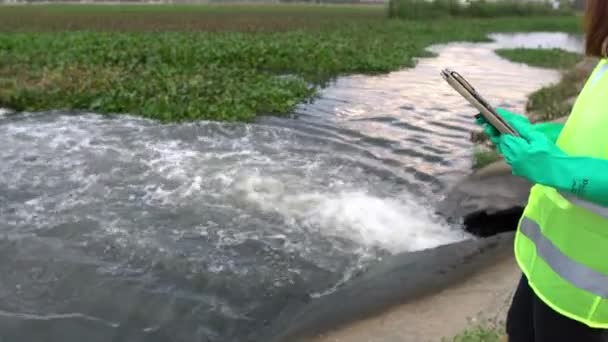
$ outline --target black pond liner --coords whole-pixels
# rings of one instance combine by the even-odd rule
[[[433,294],[450,286],[511,255],[514,233],[508,230],[488,237],[475,238],[434,248],[394,255],[375,265],[370,267],[357,278],[352,280],[337,291],[313,301],[298,311],[283,312],[262,336],[257,336],[251,341],[285,342],[306,341],[315,336],[350,323],[378,314],[393,306],[403,304],[421,297]],[[476,223],[498,221],[502,223],[513,220],[516,215],[516,209],[499,214],[496,218],[480,215],[470,219]]]
[[[520,205],[491,213],[481,210],[467,214],[462,219],[463,229],[472,234],[474,238],[419,251],[397,254],[369,267],[357,277],[333,293],[312,301],[306,306],[291,310],[285,310],[263,335],[258,335],[250,341],[288,342],[307,341],[316,336],[356,321],[376,315],[394,306],[436,293],[511,255],[514,233],[524,208]]]
[[[485,211],[478,211],[467,215],[464,219],[464,229],[468,232],[478,237],[488,237],[502,233],[515,231],[524,209],[524,207],[518,206],[490,214]]]

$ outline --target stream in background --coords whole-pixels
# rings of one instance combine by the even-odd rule
[[[469,141],[475,111],[438,76],[441,69],[448,66],[462,73],[492,103],[522,112],[527,94],[560,78],[558,72],[509,62],[492,52],[497,47],[560,47],[577,51],[582,41],[563,34],[542,34],[496,35],[493,44],[457,43],[432,47],[437,57],[421,59],[416,67],[379,76],[352,76],[340,78],[323,91],[314,103],[300,106],[292,118],[264,118],[252,125],[204,122],[162,125],[149,120],[128,116],[107,117],[95,114],[43,113],[0,114],[0,274],[0,340],[47,341],[246,341],[271,323],[283,309],[296,307],[333,290],[366,265],[394,253],[428,248],[466,238],[460,227],[452,227],[434,215],[433,206],[447,186],[471,171],[472,145]]]

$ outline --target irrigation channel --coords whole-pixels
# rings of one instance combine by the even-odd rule
[[[430,47],[438,55],[420,60],[416,67],[378,76],[355,75],[340,78],[328,86],[312,104],[301,105],[290,118],[264,117],[254,124],[205,123],[163,124],[127,115],[105,116],[89,113],[21,113],[0,115],[0,322],[0,341],[84,341],[252,341],[280,315],[294,310],[345,285],[364,267],[394,253],[424,249],[468,238],[459,226],[451,226],[434,214],[433,207],[447,186],[471,171],[472,145],[469,141],[474,111],[438,76],[441,68],[450,66],[464,74],[493,103],[522,112],[527,94],[559,78],[557,71],[530,67],[501,59],[492,50],[500,47],[541,46],[580,50],[581,40],[555,32],[518,35],[495,35],[493,43],[456,43]]]

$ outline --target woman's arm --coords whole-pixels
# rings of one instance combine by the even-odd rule
[[[579,157],[564,155],[562,156],[554,156],[548,161],[552,168],[549,175],[545,177],[539,177],[543,184],[554,188],[562,192],[568,192],[582,199],[604,206],[608,206],[608,160],[588,157]]]
[[[504,156],[507,163],[511,166],[513,174],[526,178],[532,182],[552,187],[563,192],[567,192],[594,203],[604,206],[608,206],[608,160],[589,157],[570,156],[557,147],[547,136],[537,131],[516,123],[516,128],[522,137],[515,137],[511,135],[502,135],[499,140],[498,148]]]

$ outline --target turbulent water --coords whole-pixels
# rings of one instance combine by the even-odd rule
[[[511,63],[494,55],[492,48],[541,41],[579,49],[580,42],[558,33],[520,36],[498,35],[494,44],[454,44],[432,47],[438,56],[419,60],[418,67],[375,77],[357,76],[341,78],[322,92],[314,104],[302,105],[292,118],[265,118],[252,125],[202,122],[164,125],[126,115],[110,117],[87,113],[0,113],[0,290],[0,341],[253,341],[279,314],[285,314],[348,281],[359,268],[392,253],[422,249],[467,238],[458,227],[451,227],[433,214],[432,205],[448,184],[470,170],[471,145],[468,141],[474,111],[439,78],[439,70],[447,65],[463,73],[492,102],[521,112],[528,92],[559,79],[557,72]]]

